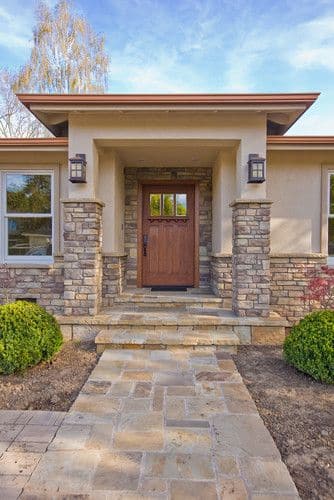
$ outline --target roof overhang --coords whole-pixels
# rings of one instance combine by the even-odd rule
[[[114,112],[118,113],[135,112],[197,112],[262,112],[266,114],[268,134],[283,135],[315,101],[320,93],[294,93],[292,94],[16,94],[20,101],[56,136],[68,136],[68,115],[73,112],[107,113]]]
[[[0,138],[0,151],[30,151],[67,152],[68,148],[68,138]]]
[[[268,136],[267,141],[267,150],[334,150],[334,136]]]

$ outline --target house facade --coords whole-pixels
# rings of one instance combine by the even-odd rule
[[[303,296],[311,270],[334,262],[334,137],[290,137],[283,135],[317,99],[318,94],[182,95],[34,95],[18,95],[21,101],[56,137],[48,139],[0,139],[0,256],[2,284],[1,297],[33,299],[61,317],[93,317],[113,306],[115,299],[126,290],[138,288],[210,291],[220,300],[221,307],[232,310],[235,318],[270,318],[273,313],[291,323],[304,313]],[[70,182],[69,160],[77,157],[84,158],[85,182]],[[255,175],[262,174],[256,183],[251,176],[252,158],[255,164]]]

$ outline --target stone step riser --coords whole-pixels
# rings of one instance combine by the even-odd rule
[[[182,348],[195,348],[201,346],[221,348],[233,348],[239,344],[240,340],[233,330],[233,327],[227,327],[226,330],[213,328],[209,329],[192,328],[175,326],[170,328],[158,327],[153,327],[149,329],[128,328],[124,329],[120,328],[110,328],[100,331],[95,340],[98,351],[101,352],[107,348],[115,348],[115,346],[129,348],[132,346],[135,348],[148,348],[148,346],[157,346],[157,348],[171,348],[175,347]]]
[[[215,309],[220,308],[220,303],[214,302],[198,302],[189,304],[182,302],[156,302],[154,301],[150,302],[146,301],[144,302],[129,301],[125,302],[114,302],[124,310],[130,310],[139,311],[148,309],[151,310],[159,309],[162,310],[180,310],[191,311],[201,309]]]
[[[217,351],[224,352],[231,354],[236,354],[238,346],[236,345],[221,345],[217,346],[209,345],[198,345],[194,346],[175,344],[168,345],[166,344],[115,344],[109,344],[97,344],[96,349],[98,354],[102,354],[105,350],[120,349],[139,349],[158,350],[165,349],[163,350],[172,349],[179,349],[181,348],[185,350],[202,350],[206,348],[210,349],[215,348]]]

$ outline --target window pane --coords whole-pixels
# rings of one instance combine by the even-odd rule
[[[49,175],[12,174],[6,174],[7,206],[7,213],[39,213],[43,214],[47,213],[51,213],[51,176]]]
[[[331,174],[330,177],[330,214],[334,214],[334,174]]]
[[[176,194],[176,215],[179,216],[186,216],[187,214],[187,195],[185,194]]]
[[[334,218],[329,218],[328,221],[328,253],[330,256],[334,256]]]
[[[160,216],[161,214],[161,194],[150,194],[150,215],[153,216]]]
[[[39,256],[52,255],[52,219],[47,217],[48,218],[8,218],[8,256]]]
[[[174,195],[172,194],[163,194],[163,215],[166,216],[173,216],[174,214]]]

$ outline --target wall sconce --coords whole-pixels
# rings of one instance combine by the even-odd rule
[[[69,170],[70,170],[69,174],[69,178],[70,182],[75,183],[86,183],[86,166],[87,164],[86,159],[86,155],[84,154],[76,154],[75,157],[69,159]]]
[[[265,158],[261,158],[258,154],[249,154],[248,167],[248,183],[263,183],[265,180]]]

